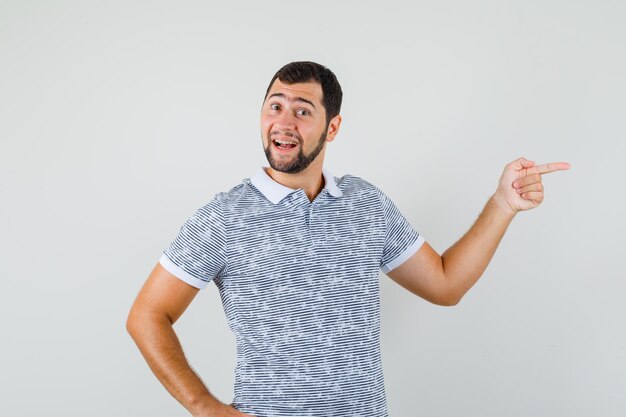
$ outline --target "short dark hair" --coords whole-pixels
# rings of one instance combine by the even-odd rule
[[[278,70],[270,82],[267,88],[264,100],[265,100],[273,84],[277,78],[282,82],[290,84],[313,81],[318,82],[321,86],[323,94],[322,103],[326,111],[326,122],[329,123],[332,118],[339,114],[342,100],[342,89],[334,73],[329,69],[324,66],[314,62],[308,61],[297,61],[285,65]]]

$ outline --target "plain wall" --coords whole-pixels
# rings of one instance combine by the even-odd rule
[[[259,111],[267,85],[277,68],[293,60],[313,60],[332,68],[344,88],[343,123],[336,140],[327,147],[325,165],[337,176],[356,174],[382,188],[429,243],[441,254],[468,230],[495,189],[504,166],[521,155],[538,163],[568,161],[572,169],[543,176],[545,200],[537,209],[517,214],[484,276],[456,307],[439,307],[414,296],[381,273],[383,363],[390,416],[623,416],[626,409],[626,361],[624,243],[624,175],[626,96],[626,5],[620,1],[508,1],[260,2],[0,1],[0,313],[2,317],[0,368],[0,416],[188,416],[153,376],[124,327],[130,305],[160,255],[187,217],[219,191],[226,191],[267,163],[260,144]],[[233,396],[235,340],[227,325],[215,284],[200,293],[175,327],[190,361],[216,396],[228,404]]]

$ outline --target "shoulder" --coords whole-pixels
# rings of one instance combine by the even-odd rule
[[[207,213],[215,213],[219,212],[220,215],[227,215],[247,210],[249,207],[253,207],[257,204],[259,199],[258,194],[250,182],[249,178],[245,178],[242,182],[234,186],[229,190],[216,193],[210,200],[199,209]]]
[[[349,196],[356,197],[370,196],[380,198],[381,190],[371,182],[360,176],[349,174],[347,174],[339,178],[336,178],[337,185],[341,191]]]

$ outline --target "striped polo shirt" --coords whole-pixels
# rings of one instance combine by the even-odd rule
[[[203,288],[211,281],[217,286],[229,326],[236,338],[237,354],[233,406],[240,411],[258,417],[388,417],[379,340],[380,323],[379,271],[388,272],[405,261],[419,249],[425,240],[409,223],[394,204],[380,189],[363,179],[352,175],[335,178],[325,167],[322,173],[326,185],[311,202],[302,189],[291,189],[273,180],[262,167],[253,177],[247,178],[227,192],[220,192],[188,218],[159,260],[163,267],[192,286]]]

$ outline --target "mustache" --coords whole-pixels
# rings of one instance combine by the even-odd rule
[[[270,132],[270,139],[275,135],[279,135],[284,136],[291,137],[299,141],[300,143],[303,139],[297,134],[293,132],[287,131],[275,130]]]

